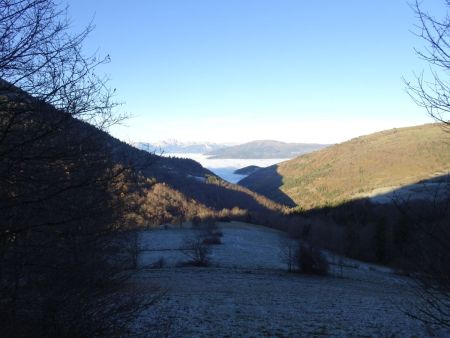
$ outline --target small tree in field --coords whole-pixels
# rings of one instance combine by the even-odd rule
[[[297,262],[299,270],[304,273],[309,274],[315,274],[324,275],[328,274],[329,268],[329,264],[326,258],[322,252],[312,246],[305,243],[301,243],[298,251],[297,258]]]
[[[280,256],[281,260],[286,264],[288,272],[293,272],[293,271],[295,267],[298,254],[299,247],[299,243],[295,240],[286,236],[280,238],[279,242]]]
[[[189,259],[188,263],[197,266],[208,266],[210,262],[210,258],[211,252],[210,246],[204,242],[204,237],[202,233],[196,230],[196,233],[185,238],[182,244],[182,251]]]

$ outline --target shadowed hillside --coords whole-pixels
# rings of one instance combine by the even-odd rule
[[[238,182],[242,185],[277,201],[284,203],[280,197],[280,192],[292,199],[300,208],[307,209],[329,205],[336,205],[351,199],[372,195],[374,191],[381,189],[390,190],[444,173],[450,168],[450,137],[438,123],[419,126],[389,130],[359,137],[346,142],[269,167],[258,171]]]
[[[164,199],[166,209],[177,209],[181,201],[188,206],[201,205],[200,209],[193,207],[191,209],[204,211],[209,210],[213,212],[237,207],[252,212],[264,212],[277,213],[283,210],[282,206],[244,187],[226,182],[221,179],[192,159],[160,156],[134,147],[113,137],[106,132],[87,123],[73,118],[49,105],[44,104],[31,118],[38,119],[44,121],[62,119],[77,132],[72,135],[66,135],[74,142],[79,142],[83,137],[102,149],[103,154],[109,157],[112,162],[129,169],[136,175],[140,175],[141,179],[147,179],[153,183],[162,183],[167,186],[159,189],[164,189],[168,195],[173,195],[173,199]],[[0,100],[17,100],[35,102],[34,98],[17,88],[6,85],[6,89],[0,90]],[[175,213],[182,217],[192,216],[192,212],[180,209]],[[128,191],[143,190],[139,187],[129,187]]]
[[[229,183],[221,179],[192,159],[186,159],[160,156],[137,149],[127,144],[113,138],[109,135],[104,133],[105,140],[114,143],[117,160],[121,162],[125,161],[133,164],[133,170],[139,171],[144,177],[154,180],[157,183],[164,183],[168,188],[169,193],[175,192],[180,193],[176,199],[182,198],[187,204],[199,203],[210,210],[215,211],[219,211],[223,209],[231,209],[236,207],[247,210],[250,212],[264,212],[277,213],[283,210],[282,206],[261,195],[241,186]],[[184,211],[180,210],[179,213],[185,217]],[[168,202],[167,208],[171,208],[170,202]]]

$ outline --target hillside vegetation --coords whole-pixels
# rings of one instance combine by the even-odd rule
[[[277,201],[281,201],[280,196],[291,200],[302,209],[309,209],[317,207],[335,205],[355,198],[369,196],[376,190],[388,190],[420,181],[441,174],[445,174],[450,168],[450,136],[439,123],[384,131],[361,137],[314,152],[258,171],[239,182],[242,185]]]
[[[315,151],[325,147],[328,145],[320,144],[294,143],[287,143],[270,140],[258,140],[238,145],[228,147],[208,152],[206,155],[219,159],[235,158],[240,159],[285,158],[292,158],[299,155]]]

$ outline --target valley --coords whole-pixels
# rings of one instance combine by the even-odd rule
[[[64,210],[61,204],[78,205],[83,202],[97,212],[103,207],[101,217],[116,217],[108,230],[95,228],[103,224],[90,214],[85,216],[92,224],[70,219],[63,237],[51,227],[41,228],[54,238],[49,250],[54,253],[68,240],[71,250],[65,255],[53,255],[54,263],[68,273],[59,277],[61,287],[71,282],[74,273],[84,275],[92,283],[90,276],[97,274],[120,285],[111,298],[104,298],[109,307],[120,306],[129,291],[136,299],[136,305],[128,305],[133,314],[125,325],[125,336],[169,337],[228,336],[396,336],[449,336],[439,325],[426,325],[412,318],[427,300],[420,297],[411,265],[432,264],[410,253],[411,248],[441,249],[419,234],[418,226],[434,224],[432,236],[446,230],[447,213],[443,212],[429,219],[427,212],[437,207],[444,209],[447,194],[437,201],[432,200],[433,192],[407,202],[421,203],[405,216],[392,202],[389,194],[417,193],[418,186],[407,183],[422,178],[425,189],[447,187],[445,177],[437,181],[433,174],[447,167],[446,142],[441,143],[441,129],[435,125],[427,125],[369,135],[291,159],[219,159],[196,153],[156,154],[135,148],[84,122],[64,115],[49,105],[42,105],[20,90],[10,88],[2,92],[5,101],[27,100],[39,107],[39,115],[27,115],[35,129],[18,125],[14,131],[32,139],[41,131],[41,125],[57,123],[59,129],[49,142],[36,143],[28,151],[39,159],[56,144],[61,152],[83,151],[104,165],[97,174],[100,178],[89,185],[88,194],[77,194],[66,188],[93,177],[90,170],[99,167],[97,162],[84,162],[84,157],[67,159],[67,163],[51,162],[52,173],[36,164],[18,172],[24,182],[38,172],[48,181],[59,177],[59,186],[43,186],[44,199],[35,201],[37,207]],[[377,189],[377,194],[360,196],[350,201],[340,200],[333,208],[326,190],[317,190],[321,195],[289,195],[283,183],[296,191],[308,183],[336,181],[332,173],[339,172],[338,187],[348,188],[347,180],[354,182],[354,171],[344,171],[349,163],[365,175],[358,183]],[[10,217],[17,220],[16,227],[28,222],[17,213],[28,200],[9,198]],[[99,255],[99,271],[92,272],[89,258],[80,266],[76,259],[80,250],[86,255]],[[27,246],[26,265],[34,266],[35,246]],[[52,214],[51,222],[64,222],[69,211]],[[56,284],[54,273],[44,270],[47,285]],[[41,233],[32,227],[26,235],[41,241]],[[81,300],[96,309],[96,299],[87,295]],[[78,237],[73,238],[71,222],[80,222]],[[90,246],[92,233],[101,251],[92,251]],[[80,166],[80,178],[67,170],[75,165]],[[298,174],[298,167],[314,177],[309,180]],[[234,171],[241,169],[253,171],[245,178]],[[11,252],[23,252],[24,248],[13,243]],[[273,174],[277,166],[293,170]],[[14,267],[15,255],[9,255],[7,264]],[[315,202],[310,209],[299,209],[311,200]],[[20,186],[31,195],[35,193],[31,186]],[[86,288],[96,293],[99,286],[95,284]],[[65,291],[59,294],[61,303],[66,301]],[[398,184],[386,191],[386,182]],[[73,296],[70,301],[77,304],[79,296]],[[25,269],[26,274],[42,273]],[[5,168],[5,174],[17,175]],[[108,185],[102,185],[105,173]],[[24,289],[34,287],[31,281]],[[14,156],[7,158],[14,163]]]
[[[6,338],[315,337],[450,338],[450,27],[450,1],[368,2],[260,1],[139,1],[135,3],[79,0],[0,0],[0,336]]]
[[[168,153],[163,156],[171,157],[192,159],[199,163],[205,168],[212,171],[214,174],[231,183],[237,183],[248,175],[235,174],[235,171],[248,166],[253,165],[263,167],[267,167],[281,162],[287,160],[282,158],[267,159],[255,158],[246,159],[236,158],[225,159],[213,158],[204,154],[190,153]]]
[[[316,144],[287,143],[276,141],[255,141],[238,145],[231,145],[231,142],[221,144],[212,142],[183,142],[176,140],[168,140],[151,143],[147,142],[130,142],[132,146],[150,153],[166,157],[185,158],[194,160],[223,179],[231,183],[236,183],[246,177],[250,173],[242,174],[234,171],[250,166],[267,167],[297,156],[301,154],[305,154],[325,147],[328,145]]]

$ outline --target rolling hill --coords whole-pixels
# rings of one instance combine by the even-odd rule
[[[356,198],[370,196],[376,191],[386,192],[402,186],[411,184],[447,173],[450,168],[450,135],[443,130],[443,126],[439,124],[428,124],[419,126],[388,130],[360,137],[266,168],[259,170],[240,181],[240,184],[267,197],[291,206],[298,206],[303,209],[334,205]]]
[[[211,156],[211,158],[218,159],[236,158],[237,159],[282,158],[292,158],[299,155],[312,152],[326,147],[328,145],[320,144],[294,143],[287,143],[270,140],[259,140],[215,150],[206,153],[207,156]]]

